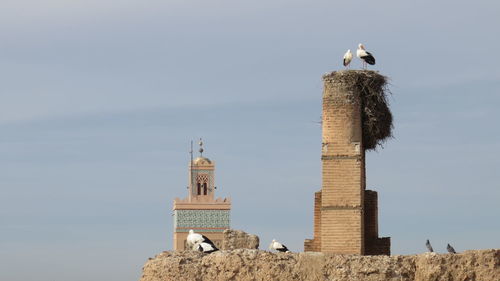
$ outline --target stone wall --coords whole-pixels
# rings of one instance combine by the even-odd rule
[[[377,192],[370,190],[365,190],[364,212],[365,232],[365,255],[390,255],[390,238],[386,237],[378,238],[378,199]]]
[[[308,252],[320,252],[321,250],[321,191],[315,193],[314,206],[314,226],[313,235],[314,235],[313,239],[306,239],[304,243],[304,251]]]
[[[478,250],[468,251],[454,255],[429,253],[409,256],[375,256],[339,255],[309,252],[310,253],[273,253],[257,250],[239,249],[228,251],[221,251],[210,254],[204,254],[192,251],[176,252],[164,252],[149,260],[144,266],[141,281],[165,281],[169,280],[182,281],[224,281],[229,280],[254,281],[359,281],[500,281],[500,250]]]
[[[223,250],[246,249],[259,249],[259,238],[257,235],[249,234],[243,231],[237,230],[228,229],[224,230],[221,248]]]

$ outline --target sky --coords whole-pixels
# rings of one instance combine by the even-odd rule
[[[186,196],[189,141],[204,138],[205,155],[216,162],[217,196],[232,198],[231,226],[260,236],[263,250],[274,237],[294,251],[303,251],[303,240],[312,237],[313,194],[321,188],[321,75],[342,68],[342,56],[348,48],[354,51],[360,42],[378,59],[373,69],[390,78],[391,107],[394,117],[394,137],[376,151],[367,153],[367,188],[379,191],[379,234],[392,237],[392,254],[415,254],[425,251],[425,240],[430,238],[435,250],[442,253],[449,242],[458,250],[500,248],[500,204],[500,125],[500,70],[495,52],[499,44],[500,4],[496,1],[312,1],[298,0],[256,1],[58,0],[2,0],[0,8],[0,281],[42,281],[139,280],[146,259],[172,247],[172,199]],[[355,59],[351,67],[358,70],[362,64]]]

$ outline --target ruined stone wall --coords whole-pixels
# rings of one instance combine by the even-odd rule
[[[378,197],[377,192],[369,190],[365,190],[364,214],[365,228],[365,239],[370,239],[378,237]]]
[[[366,241],[365,246],[366,244],[365,251],[365,255],[389,255],[391,254],[390,250],[391,242],[390,237],[373,237],[375,238],[371,238],[364,240]]]
[[[304,251],[319,252],[321,251],[321,196],[321,191],[315,193],[314,206],[314,238],[312,239],[306,239],[305,243],[304,244]]]
[[[230,229],[228,229],[223,232],[222,246],[219,248],[223,250],[246,249],[259,249],[259,238],[257,235],[249,234],[243,231]]]
[[[388,237],[378,238],[378,197],[377,192],[370,190],[365,190],[364,214],[365,228],[365,255],[390,255],[390,238]]]
[[[224,281],[228,280],[249,281],[419,281],[496,281],[500,280],[500,250],[480,250],[468,251],[454,255],[429,253],[409,256],[376,256],[338,255],[318,253],[271,253],[266,251],[239,249],[230,251],[221,251],[210,254],[204,254],[192,251],[178,252],[164,252],[146,262],[143,268],[143,274],[140,281],[166,281],[170,280],[181,281]]]

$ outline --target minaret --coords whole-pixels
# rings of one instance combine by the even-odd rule
[[[186,247],[186,238],[189,230],[192,229],[196,232],[204,235],[211,239],[216,245],[220,247],[223,231],[230,228],[230,215],[231,203],[229,198],[219,198],[215,199],[215,163],[211,160],[203,156],[204,149],[202,140],[200,138],[199,145],[199,150],[200,156],[195,159],[192,158],[193,152],[191,146],[191,158],[188,169],[188,196],[183,199],[176,198],[173,205],[174,219],[174,225],[173,250],[184,250]]]

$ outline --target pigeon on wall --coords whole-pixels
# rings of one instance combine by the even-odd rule
[[[427,239],[426,244],[425,244],[429,252],[434,252],[430,242],[429,239]]]
[[[449,244],[447,244],[447,250],[449,253],[456,254],[456,252],[454,248]]]

